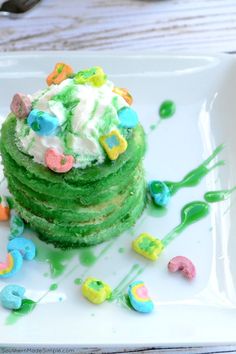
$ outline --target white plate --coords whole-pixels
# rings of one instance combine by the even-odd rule
[[[236,63],[233,57],[221,55],[217,56],[129,56],[69,53],[51,53],[2,54],[0,61],[0,113],[2,121],[7,114],[11,98],[16,91],[30,93],[44,87],[46,77],[56,61],[64,61],[78,69],[100,64],[117,86],[128,87],[133,94],[135,107],[148,134],[148,149],[145,160],[147,179],[179,180],[188,172],[200,164],[221,143],[227,144],[220,156],[226,163],[224,167],[214,169],[197,187],[182,189],[172,198],[168,213],[162,217],[151,217],[145,212],[133,230],[122,235],[92,267],[83,267],[76,256],[70,261],[64,274],[54,280],[44,274],[49,272],[48,264],[35,261],[25,264],[20,274],[9,280],[0,280],[0,287],[12,282],[26,286],[28,297],[36,301],[46,292],[52,283],[58,283],[58,289],[50,292],[43,298],[32,313],[23,317],[13,326],[4,325],[9,311],[0,308],[0,344],[13,344],[101,346],[187,345],[236,343],[236,256],[236,207],[234,194],[226,201],[211,205],[211,211],[208,217],[190,226],[169,246],[156,263],[150,264],[131,250],[131,241],[138,233],[146,231],[161,238],[179,223],[181,207],[194,200],[202,200],[205,191],[228,188],[236,185],[236,122]],[[82,273],[100,278],[115,287],[128,272],[134,264],[148,265],[140,278],[145,281],[155,305],[155,311],[149,315],[142,315],[124,308],[116,303],[105,303],[99,306],[92,305],[81,296],[80,287],[74,284],[74,279],[80,277]],[[167,262],[175,255],[186,255],[196,264],[197,278],[190,283],[178,274],[168,274]],[[162,122],[157,129],[150,131],[150,125],[158,121],[158,109],[162,101],[168,98],[176,102],[177,111],[173,117]],[[5,250],[9,228],[7,223],[1,223],[1,259],[5,258]],[[93,250],[97,255],[106,245],[102,244]],[[124,253],[119,252],[119,248],[124,248]]]

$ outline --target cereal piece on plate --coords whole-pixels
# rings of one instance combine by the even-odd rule
[[[135,281],[129,285],[128,290],[128,294],[130,302],[133,308],[137,311],[143,313],[149,313],[153,311],[154,307],[154,305],[148,294],[148,292],[143,281]]]
[[[171,272],[175,272],[180,271],[183,275],[185,277],[190,280],[192,280],[196,275],[196,270],[194,265],[191,260],[186,257],[182,256],[177,256],[173,258],[172,258],[168,264],[168,270]]]
[[[102,303],[110,297],[112,291],[109,285],[102,281],[92,277],[90,277],[86,279],[82,285],[82,294],[91,302],[95,304],[100,304]]]
[[[23,237],[16,237],[9,242],[7,248],[9,253],[10,251],[16,250],[20,252],[24,260],[32,260],[35,258],[36,252],[36,248],[34,242]]]
[[[12,284],[10,285],[8,285],[3,288],[0,293],[0,302],[3,307],[10,310],[16,310],[20,308],[22,304],[22,302],[25,292],[25,288],[21,286]]]
[[[18,273],[21,268],[23,263],[23,259],[21,253],[15,249],[7,254],[7,257],[6,262],[0,262],[0,279],[3,278],[9,278]]]
[[[157,239],[151,235],[147,233],[142,233],[133,241],[132,246],[134,250],[135,251],[139,254],[151,260],[156,261],[159,256],[164,248],[164,246],[161,240]]]

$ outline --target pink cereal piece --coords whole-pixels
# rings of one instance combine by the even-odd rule
[[[187,257],[181,256],[177,256],[173,258],[172,258],[168,264],[168,269],[170,272],[174,272],[179,271],[183,274],[183,276],[190,280],[192,280],[196,275],[196,270],[194,265]]]
[[[144,299],[148,297],[149,297],[148,294],[147,288],[145,286],[141,286],[143,287],[137,288],[137,294],[139,297],[140,298],[144,298]]]
[[[6,261],[7,262],[0,262],[0,271],[2,271],[6,269],[11,267],[11,258],[10,254],[7,254]]]
[[[29,114],[32,108],[32,105],[29,97],[25,95],[20,93],[16,93],[13,97],[10,107],[13,114],[14,113],[16,117],[21,118],[26,118]]]
[[[48,168],[58,173],[63,173],[67,172],[72,169],[74,162],[74,157],[70,155],[66,155],[58,153],[55,149],[47,149],[45,156],[45,162]]]

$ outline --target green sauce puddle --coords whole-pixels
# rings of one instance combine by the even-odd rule
[[[170,100],[165,100],[161,105],[159,109],[159,115],[161,119],[166,119],[170,118],[174,115],[176,110],[176,106],[174,102]]]
[[[123,307],[128,309],[134,311],[134,309],[131,304],[129,298],[128,294],[125,293],[125,294],[120,295],[118,299],[118,303]]]
[[[157,205],[150,199],[148,199],[146,206],[146,213],[150,216],[157,217],[161,217],[165,216],[168,212],[168,208],[162,207]]]
[[[68,250],[54,249],[38,240],[35,237],[34,241],[36,245],[37,252],[36,255],[36,259],[40,262],[46,262],[49,264],[50,268],[50,274],[52,278],[56,278],[63,274],[67,267],[70,261],[78,252],[77,250]]]
[[[5,324],[8,325],[13,325],[22,317],[32,312],[36,306],[38,304],[32,300],[28,299],[23,299],[22,302],[22,306],[17,310],[12,310],[12,311],[6,319]]]
[[[160,125],[161,121],[162,120],[158,120],[155,124],[151,124],[149,127],[150,130],[153,131],[156,129],[158,129],[156,128]]]
[[[153,125],[150,125],[149,129],[150,127],[150,130],[155,130],[157,126],[156,124],[151,124]]]
[[[77,278],[74,280],[74,284],[77,285],[81,285],[83,281],[81,278]]]
[[[232,192],[234,192],[236,190],[236,186],[231,189],[227,190],[214,191],[210,191],[206,193],[205,192],[204,198],[208,203],[212,203],[219,202],[223,201],[227,199],[231,196]]]
[[[155,123],[150,125],[149,127],[150,131],[154,131],[160,124],[163,120],[171,118],[175,113],[176,111],[176,106],[174,102],[170,100],[166,100],[162,102],[159,109],[159,115],[160,119]]]
[[[202,201],[194,201],[184,206],[181,211],[181,223],[177,226],[162,239],[162,243],[163,243],[165,247],[168,246],[171,241],[172,241],[182,232],[190,225],[200,220],[205,217],[209,214],[209,205],[206,203]]]
[[[193,170],[188,173],[181,181],[177,182],[165,181],[166,185],[169,187],[171,195],[173,195],[179,190],[182,188],[191,187],[198,185],[207,174],[212,171],[216,167],[224,165],[224,161],[220,161],[214,164],[213,166],[209,167],[208,166],[213,159],[223,150],[224,146],[223,144],[219,146],[213,151],[213,152],[203,163]]]
[[[53,291],[57,290],[58,286],[58,284],[54,283],[50,285],[52,286],[49,287],[49,291]]]
[[[80,263],[84,266],[88,267],[92,265],[96,262],[97,258],[93,253],[91,248],[87,247],[78,250],[79,254],[79,257]]]
[[[78,254],[78,250],[69,251],[61,250],[51,249],[45,244],[44,244],[39,240],[35,237],[34,242],[36,245],[37,250],[37,254],[36,259],[41,262],[45,262],[49,263],[50,267],[50,271],[52,278],[57,277],[62,274],[65,270],[71,258],[76,254]],[[49,291],[54,291],[58,288],[58,284],[53,283],[45,293],[40,298],[37,302],[35,302],[29,299],[23,299],[21,308],[17,310],[13,310],[6,319],[5,324],[7,325],[11,325],[15,324],[17,320],[33,311],[37,304],[47,295]],[[90,248],[84,248],[81,252],[83,251],[83,255],[82,258],[86,258],[82,260],[87,267],[92,265],[102,257],[110,248],[114,243],[117,239],[114,239],[107,244],[100,252],[97,256],[94,256]],[[88,269],[83,272],[82,277],[74,279],[74,284],[81,285],[83,281],[83,276],[87,273]],[[75,265],[73,269],[68,272],[67,276],[71,274],[76,270],[78,265]],[[48,273],[44,273],[44,277],[48,275]]]

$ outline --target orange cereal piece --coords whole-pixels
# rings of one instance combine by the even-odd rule
[[[113,90],[113,92],[123,97],[126,102],[130,105],[132,105],[133,101],[133,99],[131,95],[127,89],[125,88],[114,87]]]
[[[5,196],[0,196],[0,221],[7,221],[10,217],[10,209]]]
[[[49,75],[46,80],[48,85],[57,84],[57,85],[68,78],[72,73],[73,75],[73,70],[71,66],[67,64],[63,63],[57,63],[52,73],[50,74]]]

